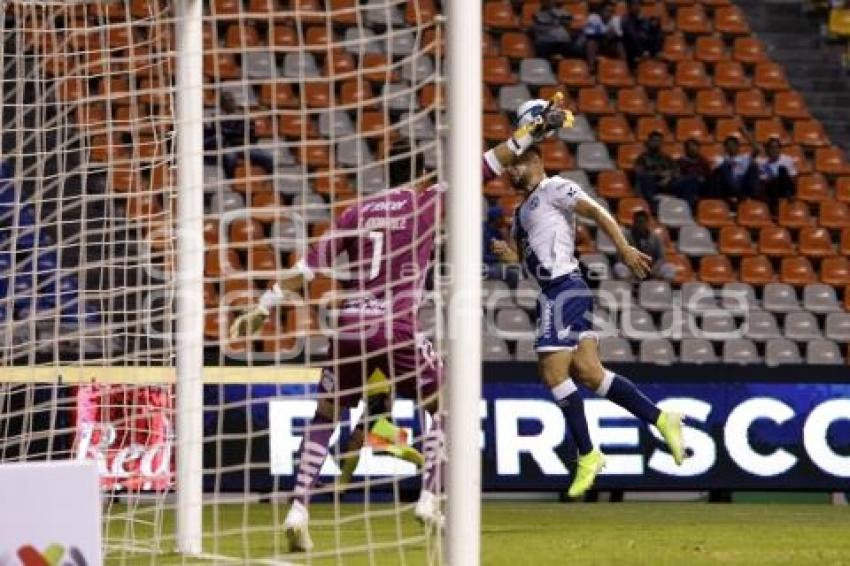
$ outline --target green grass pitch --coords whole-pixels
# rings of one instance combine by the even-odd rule
[[[825,505],[745,503],[728,504],[674,503],[568,504],[508,501],[483,503],[482,564],[498,566],[585,564],[637,565],[766,564],[850,564],[850,508]],[[187,559],[175,554],[110,553],[106,564],[275,564],[416,565],[429,563],[421,530],[408,507],[400,517],[389,505],[371,505],[367,519],[362,505],[345,504],[338,506],[339,526],[333,527],[334,505],[316,503],[311,507],[314,524],[311,529],[319,556],[285,555],[282,537],[256,530],[282,521],[283,507],[268,504],[227,505],[205,510],[205,552],[236,558],[229,560],[211,558],[207,560]],[[121,537],[125,529],[134,528],[137,542],[144,539],[147,526],[140,520],[110,526],[109,537]],[[402,537],[413,541],[402,552],[395,543]],[[164,533],[172,533],[172,518],[165,514]],[[350,553],[327,555],[336,547],[355,549]],[[249,555],[242,555],[245,547],[249,548]]]

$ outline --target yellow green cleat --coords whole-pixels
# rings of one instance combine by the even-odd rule
[[[424,457],[420,452],[408,444],[408,436],[405,430],[393,424],[385,417],[378,418],[367,435],[367,444],[377,452],[382,452],[412,463],[420,468],[424,463]]]
[[[597,447],[589,453],[583,456],[579,456],[577,465],[575,478],[569,488],[568,495],[571,498],[578,498],[584,495],[587,490],[591,488],[599,471],[601,471],[605,465],[605,456]]]
[[[685,457],[682,433],[682,416],[680,413],[662,412],[659,417],[656,426],[666,442],[677,465],[682,465]]]

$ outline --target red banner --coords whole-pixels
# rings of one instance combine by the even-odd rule
[[[75,449],[76,459],[94,460],[98,465],[102,490],[163,491],[171,488],[174,482],[173,433],[173,418],[172,391],[171,387],[111,385],[94,384],[79,387],[76,398],[76,430]]]

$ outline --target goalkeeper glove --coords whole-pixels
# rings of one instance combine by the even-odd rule
[[[278,305],[281,301],[283,297],[283,291],[277,283],[261,296],[259,304],[250,310],[238,316],[231,325],[229,331],[231,339],[236,339],[243,336],[253,336],[264,324],[270,313],[270,309]]]
[[[518,113],[520,117],[519,126],[507,143],[508,147],[518,156],[534,143],[540,142],[546,137],[559,129],[572,127],[574,123],[574,115],[564,107],[564,95],[557,91],[548,102],[541,100],[529,101],[520,106]]]

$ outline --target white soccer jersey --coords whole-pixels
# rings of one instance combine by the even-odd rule
[[[579,198],[588,198],[580,186],[559,176],[546,177],[518,208],[515,213],[512,234],[520,250],[527,269],[541,284],[574,271],[579,266],[575,254],[576,222],[574,209]]]

